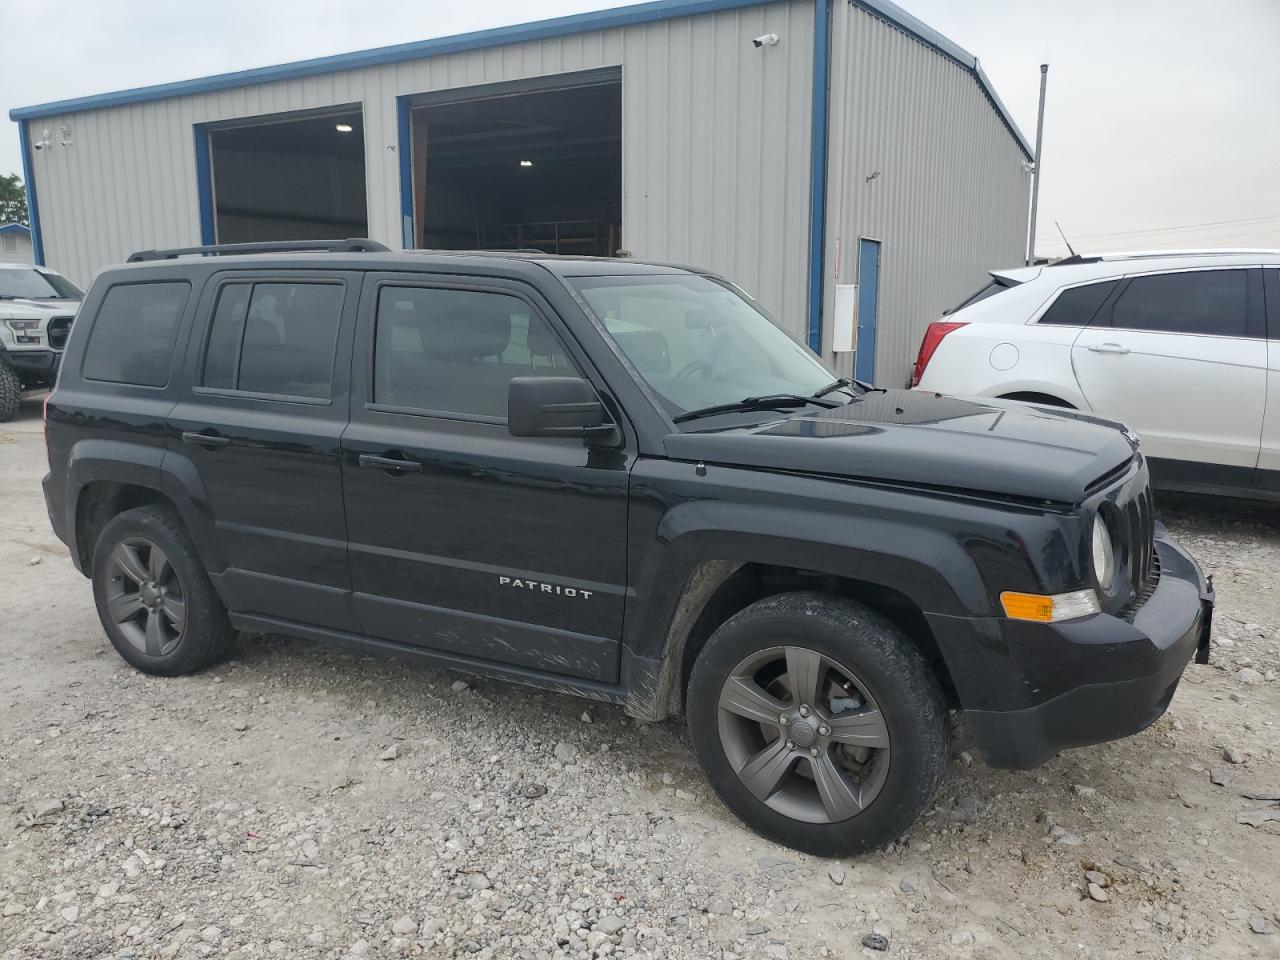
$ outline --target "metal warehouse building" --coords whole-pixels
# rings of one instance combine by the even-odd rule
[[[985,270],[1024,259],[1031,152],[973,56],[886,0],[660,0],[635,6],[12,110],[21,131],[36,258],[81,282],[137,249],[255,240],[369,236],[396,248],[519,249],[665,260],[707,266],[739,282],[794,333],[863,378],[898,384],[906,375],[924,325],[982,283]]]

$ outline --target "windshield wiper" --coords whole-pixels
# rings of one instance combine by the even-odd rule
[[[690,420],[712,416],[724,413],[748,411],[762,409],[776,409],[814,405],[829,409],[840,405],[824,401],[815,396],[782,393],[744,398],[738,401],[692,410],[674,417],[673,422],[680,423]]]
[[[811,395],[813,399],[821,398],[838,389],[863,386],[859,382],[847,377],[841,377],[825,386]]]

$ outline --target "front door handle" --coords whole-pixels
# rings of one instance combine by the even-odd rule
[[[232,439],[213,432],[184,431],[181,435],[182,440],[187,443],[210,448],[224,447],[232,443]]]
[[[1128,354],[1131,349],[1115,342],[1106,342],[1099,344],[1089,344],[1088,349],[1093,352],[1115,354]]]
[[[419,461],[365,454],[361,454],[358,458],[359,467],[379,469],[401,473],[420,472],[423,466]]]

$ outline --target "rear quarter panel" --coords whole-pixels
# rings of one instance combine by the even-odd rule
[[[1048,306],[1058,289],[1015,289],[983,301],[946,319],[967,324],[944,337],[927,367],[918,389],[965,396],[998,397],[1021,392],[1042,393],[1066,402],[1079,409],[1089,409],[1072,369],[1071,349],[1082,328],[1049,324],[1041,325],[1035,322]]]

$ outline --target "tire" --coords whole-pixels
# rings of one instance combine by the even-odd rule
[[[99,616],[110,641],[122,658],[143,673],[173,677],[197,671],[217,661],[227,650],[235,633],[182,523],[171,508],[153,505],[127,510],[105,523],[95,546],[92,563],[92,585]]]
[[[0,422],[7,422],[13,419],[18,412],[22,389],[21,381],[16,371],[5,363],[0,362]]]
[[[917,648],[888,620],[852,601],[806,591],[769,597],[742,610],[717,629],[696,658],[687,691],[687,718],[695,749],[712,787],[727,807],[754,831],[771,840],[816,856],[839,857],[867,852],[901,836],[925,809],[945,772],[949,743],[946,708],[939,684]],[[795,701],[795,676],[802,688],[817,691],[812,704]]]

